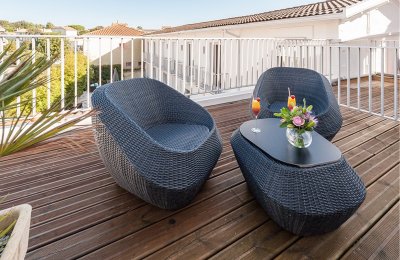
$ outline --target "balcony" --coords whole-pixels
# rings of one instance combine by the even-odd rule
[[[198,40],[198,49],[190,51],[202,57],[191,68],[195,55],[189,57],[183,53],[174,53],[160,45],[161,53],[151,54],[145,50],[148,41],[161,42],[160,39],[139,38],[131,40],[140,42],[142,47],[139,53],[118,49],[114,54],[90,60],[90,48],[81,48],[90,62],[86,63],[88,81],[81,85],[76,78],[73,85],[74,98],[79,96],[79,89],[87,90],[82,98],[88,102],[85,109],[90,108],[90,84],[112,82],[113,66],[120,65],[123,78],[135,77],[134,71],[125,71],[124,62],[116,63],[113,59],[120,55],[121,61],[140,60],[139,76],[151,77],[162,81],[205,106],[215,119],[223,140],[223,151],[215,168],[195,201],[185,208],[177,211],[162,210],[144,202],[116,185],[104,166],[97,150],[90,124],[78,127],[24,151],[0,158],[0,196],[7,195],[2,208],[29,202],[33,208],[27,259],[134,259],[139,258],[158,259],[167,257],[184,259],[199,258],[226,259],[240,258],[267,259],[273,258],[360,259],[384,256],[390,260],[398,257],[399,172],[400,168],[399,150],[398,65],[392,57],[398,57],[398,47],[343,46],[314,43],[262,40],[222,40],[222,46],[229,46],[215,59],[216,63],[205,61],[209,56],[197,50],[218,50],[213,40]],[[267,216],[249,192],[229,142],[232,132],[249,118],[249,96],[260,74],[265,70],[274,66],[308,67],[319,71],[329,77],[341,107],[344,124],[332,142],[338,147],[366,185],[367,197],[356,213],[336,231],[324,235],[308,237],[295,236],[281,229]],[[100,65],[108,64],[110,73],[104,80],[105,70],[100,68],[95,77],[91,77],[89,66],[95,64]],[[75,37],[71,41],[92,41],[92,39]],[[251,49],[256,44],[264,44],[265,48]],[[57,66],[66,66],[62,58]],[[232,62],[220,62],[226,58],[230,57]],[[78,47],[72,54],[79,54]]]
[[[95,145],[91,128],[87,127],[76,129],[27,150],[0,159],[2,170],[0,177],[2,181],[1,195],[8,194],[5,207],[27,202],[33,206],[33,210],[28,253],[26,259],[68,259],[73,258],[104,259],[108,258],[129,259],[146,257],[157,259],[166,257],[187,259],[194,257],[222,259],[236,257],[270,258],[277,257],[282,259],[308,257],[323,259],[342,257],[346,259],[366,258],[384,254],[389,259],[396,258],[398,245],[399,177],[399,122],[345,107],[340,108],[344,119],[342,128],[333,141],[361,177],[367,188],[366,200],[354,215],[336,231],[316,237],[297,237],[283,230],[270,220],[248,191],[229,142],[232,131],[249,118],[248,99],[207,107],[215,118],[224,142],[223,152],[216,167],[195,201],[186,208],[176,211],[161,210],[146,203],[117,186],[105,169]],[[368,103],[367,89],[361,88],[361,104]],[[388,105],[384,112],[389,114],[393,111]],[[385,103],[390,104],[393,99],[386,99]]]

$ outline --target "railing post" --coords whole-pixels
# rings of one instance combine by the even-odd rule
[[[198,48],[198,64],[197,68],[198,66],[197,73],[197,87],[198,91],[196,92],[200,93],[200,79],[201,75],[200,77],[201,69],[201,40],[198,40],[197,44]]]
[[[360,77],[361,72],[360,71],[360,67],[361,61],[360,63],[361,55],[361,49],[362,48],[358,47],[357,65],[358,70],[357,73],[357,107],[359,111],[360,109],[360,99],[361,91],[360,87],[361,82]]]
[[[214,89],[214,40],[211,40],[211,49],[210,54],[211,52],[210,70],[210,86],[212,92]]]
[[[21,113],[20,107],[21,101],[21,97],[19,96],[18,95],[17,100],[16,114],[18,117]],[[20,39],[18,38],[16,38],[16,49],[20,48]],[[16,65],[19,65],[20,61],[19,58],[16,62]]]
[[[347,65],[346,63],[347,67],[347,71],[346,75],[347,79],[347,91],[346,95],[347,99],[347,106],[350,106],[350,47],[348,47],[347,50]]]
[[[64,109],[65,107],[65,85],[64,81],[65,73],[65,65],[64,48],[64,38],[61,38],[61,74],[61,108]]]
[[[77,107],[78,100],[77,81],[77,40],[78,39],[74,38],[74,107]]]
[[[149,70],[151,70],[146,74],[150,75],[150,78],[153,79],[153,54],[154,56],[153,49],[154,42],[151,38],[149,46],[150,51],[149,49],[150,57],[150,66]]]
[[[250,40],[252,41],[251,59],[251,79],[249,84],[252,85],[254,80],[254,75],[255,59],[254,55],[255,57],[255,39]]]
[[[123,72],[124,70],[124,58],[123,60],[124,56],[124,41],[122,37],[121,39],[120,54],[120,61],[121,73],[120,71],[121,79],[119,80],[123,80],[124,78]]]
[[[372,110],[372,48],[369,48],[369,67],[368,84],[368,109],[371,114]]]
[[[110,81],[112,84],[113,80],[113,73],[112,69],[113,61],[113,55],[112,53],[113,49],[112,42],[112,38],[110,38]]]
[[[226,85],[227,79],[226,80],[227,74],[227,41],[225,38],[223,41],[224,63],[223,61],[223,78],[222,76],[223,84],[223,88],[226,89]]]
[[[338,95],[337,100],[338,98],[338,103],[340,106],[341,102],[340,104],[341,96],[341,80],[340,76],[341,64],[341,49],[342,48],[338,47]]]
[[[37,95],[36,90],[37,89],[33,89],[32,92],[32,114],[33,116],[36,115],[36,93]],[[32,49],[32,63],[35,63],[36,57],[36,43],[35,38],[33,38],[31,39]]]
[[[249,58],[249,53],[250,39],[247,40],[246,49],[246,86],[250,85],[249,84],[249,61],[250,63]]]
[[[141,76],[143,79],[144,75],[144,39],[141,39]]]
[[[397,75],[398,67],[398,58],[399,60],[398,53],[398,48],[394,48],[394,71],[393,69],[394,77],[394,119],[397,120],[398,118],[398,79]]]
[[[209,40],[205,39],[205,63],[204,76],[204,80],[203,84],[204,88],[204,93],[206,93],[207,78],[208,62],[208,41]]]
[[[170,78],[171,70],[170,66],[171,58],[171,50],[172,48],[171,43],[171,39],[168,40],[167,57],[167,85],[170,86]]]
[[[133,37],[131,40],[131,78],[134,78],[134,48],[135,40]]]
[[[309,65],[309,45],[306,45],[306,60],[305,65],[306,63],[306,67],[308,70],[310,66]]]
[[[114,82],[113,81],[113,45],[112,47],[113,42],[113,38],[110,38],[110,83]]]
[[[233,39],[230,39],[230,56],[231,60],[230,60],[229,77],[229,88],[232,88],[232,83],[233,67]]]
[[[182,73],[182,79],[183,83],[182,88],[182,93],[185,94],[186,90],[186,74],[187,56],[187,41],[188,40],[184,39],[183,44],[183,54]]]
[[[380,110],[381,116],[384,116],[384,101],[385,103],[384,96],[384,66],[385,56],[384,58],[385,52],[385,50],[382,46],[381,51],[381,80],[380,84],[381,90],[380,88],[381,100],[381,108]]]
[[[158,80],[163,82],[162,75],[162,40],[160,39],[158,40],[159,46],[159,71]]]
[[[190,57],[189,63],[190,75],[190,86],[189,95],[192,95],[193,83],[194,66],[194,40],[191,40]]]
[[[87,108],[89,108],[91,107],[90,92],[90,62],[89,53],[90,39],[88,36],[87,41],[87,51],[86,56],[87,54],[86,61],[86,70],[87,76],[86,74],[87,79],[87,83],[86,85],[87,91],[86,95],[87,101]]]
[[[179,39],[177,39],[176,42],[176,52],[175,57],[176,55],[175,66],[175,89],[178,90],[178,74],[179,70],[178,66],[179,54]]]
[[[332,48],[333,47],[329,46],[329,80],[332,86]]]
[[[98,83],[100,87],[102,84],[102,39],[103,38],[99,37],[99,69],[98,67],[99,71],[99,83]],[[88,41],[89,43],[89,40]]]
[[[242,74],[243,74],[244,68],[243,64],[244,58],[244,48],[243,41],[245,40],[239,39],[238,38],[239,54],[240,54],[239,57],[240,59],[238,63],[238,82],[239,87],[243,86],[243,84],[244,78]]]
[[[50,67],[46,70],[47,78],[47,86],[46,101],[47,109],[49,109],[51,105],[51,69]],[[48,37],[46,40],[46,51],[47,61],[49,61],[51,57],[50,39]]]
[[[320,64],[321,74],[324,75],[324,46],[321,45],[320,48],[320,60],[321,66]]]

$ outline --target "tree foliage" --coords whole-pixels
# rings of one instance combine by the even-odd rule
[[[67,25],[72,28],[73,28],[78,31],[78,35],[81,35],[86,33],[89,31],[82,25]]]
[[[53,23],[49,22],[47,22],[45,28],[47,29],[51,29],[55,27],[55,25]]]

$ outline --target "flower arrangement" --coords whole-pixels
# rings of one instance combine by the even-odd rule
[[[281,118],[280,128],[287,128],[287,133],[288,141],[295,146],[299,148],[304,148],[311,144],[311,136],[309,132],[313,131],[318,123],[318,121],[316,117],[312,115],[312,104],[307,107],[305,98],[303,101],[303,106],[295,106],[291,109],[284,107],[281,109],[280,113],[274,113],[274,115]],[[308,139],[310,139],[308,143]]]

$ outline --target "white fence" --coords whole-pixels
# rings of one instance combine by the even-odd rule
[[[203,38],[190,39],[174,38],[84,36],[72,37],[36,35],[0,35],[0,53],[10,42],[18,47],[23,42],[29,42],[32,55],[46,55],[49,59],[57,49],[61,59],[55,64],[56,70],[47,70],[47,77],[52,81],[47,84],[45,93],[41,93],[40,98],[34,90],[31,97],[34,115],[40,103],[45,102],[48,108],[54,96],[58,96],[63,100],[69,98],[76,107],[81,103],[83,108],[90,107],[90,94],[96,86],[117,80],[139,77],[147,77],[159,80],[188,96],[202,95],[206,97],[239,90],[244,87],[255,85],[261,73],[271,67],[282,66],[307,68],[315,70],[326,76],[334,86],[338,101],[342,105],[376,114],[396,120],[399,118],[398,104],[399,42],[386,42],[378,46],[374,45],[365,46],[351,45],[344,45],[323,40],[295,40],[224,38],[215,39]],[[386,103],[392,99],[391,105]]]

